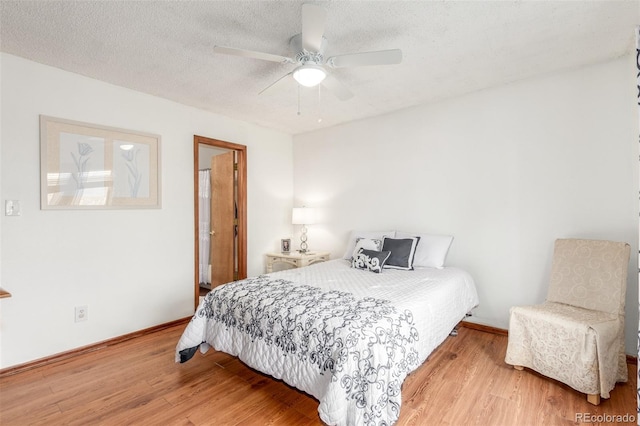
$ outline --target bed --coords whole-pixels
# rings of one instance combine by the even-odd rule
[[[257,276],[218,287],[205,296],[176,346],[176,362],[186,362],[199,350],[204,353],[211,347],[238,357],[249,366],[283,381],[315,397],[319,402],[319,416],[327,425],[391,425],[398,419],[401,405],[401,387],[406,376],[420,366],[434,349],[443,342],[460,320],[479,302],[473,278],[462,269],[449,267],[415,267],[411,270],[385,269],[378,273],[356,268],[352,259],[337,259],[301,268]]]

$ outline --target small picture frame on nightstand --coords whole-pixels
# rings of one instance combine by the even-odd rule
[[[290,253],[291,243],[291,239],[281,239],[281,251],[283,254],[287,254]]]

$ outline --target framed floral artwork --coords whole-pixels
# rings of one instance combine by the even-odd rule
[[[41,182],[41,209],[144,209],[161,207],[160,136],[152,134],[68,120],[46,116],[40,116]]]

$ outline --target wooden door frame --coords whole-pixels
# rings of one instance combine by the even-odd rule
[[[238,220],[238,279],[243,279],[247,277],[247,166],[247,146],[215,139],[194,135],[194,252],[195,256],[194,269],[195,294],[194,301],[194,307],[197,308],[199,301],[199,206],[199,145],[205,145],[218,148],[233,150],[237,153],[238,175],[238,192],[237,196]]]

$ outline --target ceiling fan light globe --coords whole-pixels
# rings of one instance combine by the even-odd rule
[[[296,81],[301,85],[308,87],[313,87],[318,85],[324,80],[326,76],[326,71],[322,67],[314,65],[302,65],[293,72],[293,76]]]

